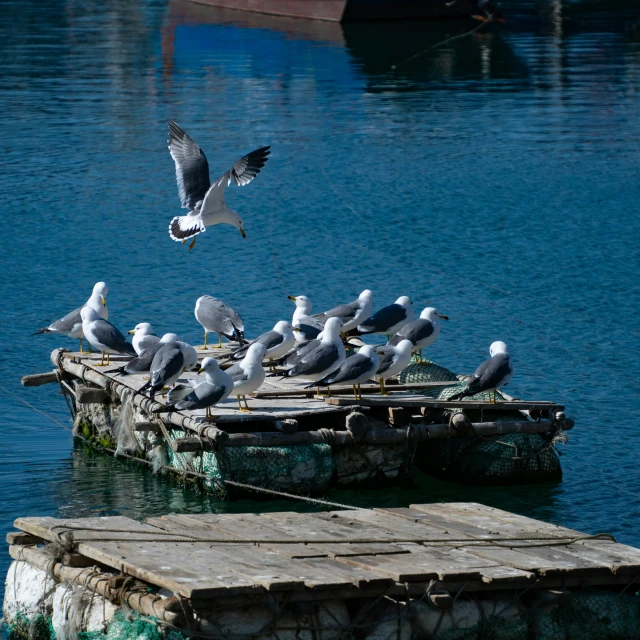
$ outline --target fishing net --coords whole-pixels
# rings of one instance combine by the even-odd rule
[[[5,624],[6,636],[7,640],[55,640],[55,634],[52,623],[50,618],[39,613],[29,617],[22,613],[18,613],[13,619],[11,623]]]
[[[324,492],[329,486],[334,475],[335,469],[331,447],[325,443],[272,447],[247,446],[237,447],[226,447],[216,452],[202,452],[195,455],[174,452],[170,446],[163,448],[168,464],[178,470],[188,470],[209,476],[211,480],[204,483],[214,493],[227,494],[231,487],[225,486],[225,481],[229,480],[254,486],[301,494],[318,493]],[[171,439],[184,437],[184,431],[172,430],[170,434]]]
[[[462,484],[490,484],[537,483],[560,480],[562,476],[560,461],[549,436],[541,434],[512,433],[493,436],[433,439],[421,442],[417,448],[415,460],[421,471],[440,478]],[[459,380],[451,371],[427,360],[428,364],[411,363],[398,377],[400,383],[451,382],[451,385],[441,386],[415,391],[419,395],[436,399],[446,400],[466,387],[466,382]],[[518,411],[496,413],[489,409],[483,412],[483,418],[495,421],[524,421],[526,416]],[[489,400],[487,391],[474,395],[473,400],[485,401]],[[498,400],[506,398],[498,390],[497,395]]]

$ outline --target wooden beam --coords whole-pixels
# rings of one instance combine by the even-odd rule
[[[259,398],[298,397],[313,397],[317,394],[315,388],[310,389],[288,389],[263,391],[259,391],[252,395],[252,397]],[[450,386],[459,382],[455,381],[396,384],[387,384],[387,391],[399,391],[420,390],[437,387]],[[331,387],[331,392],[337,394],[352,392],[352,386],[337,385]],[[379,392],[380,388],[378,384],[363,384],[360,389],[364,392],[370,392],[374,393]]]
[[[11,531],[6,533],[6,540],[7,544],[19,546],[20,545],[35,545],[43,543],[45,541],[39,537],[25,532],[19,531]]]
[[[107,392],[102,389],[82,386],[78,386],[75,391],[76,397],[76,402],[84,404],[105,404],[110,403],[111,399]]]
[[[58,375],[56,369],[54,371],[43,373],[28,375],[22,377],[21,382],[22,386],[29,387],[34,387],[57,382],[58,380]]]
[[[425,397],[414,396],[410,398],[404,397],[367,397],[357,400],[352,398],[332,396],[323,398],[326,404],[337,406],[352,406],[356,405],[368,407],[391,407],[418,408],[425,407],[447,409],[457,408],[476,409],[489,409],[498,411],[511,410],[521,410],[542,409],[550,411],[562,411],[565,407],[548,401],[520,401],[491,403],[483,401],[467,401],[463,400],[453,401],[438,400]]]

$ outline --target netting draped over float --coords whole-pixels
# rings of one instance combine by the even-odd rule
[[[561,480],[562,474],[560,462],[550,437],[540,434],[513,433],[477,438],[447,438],[424,441],[418,445],[415,460],[419,468],[426,473],[462,484],[534,483]],[[397,377],[402,384],[416,382],[446,382],[451,381],[451,385],[434,387],[414,392],[425,397],[446,400],[466,387],[466,382],[458,380],[457,376],[447,369],[427,360],[428,365],[415,363],[411,364]],[[495,421],[520,421],[527,419],[520,411],[501,412],[491,419]],[[474,400],[488,400],[487,391],[473,396]],[[497,399],[505,399],[498,390]],[[459,406],[464,409],[464,400]]]

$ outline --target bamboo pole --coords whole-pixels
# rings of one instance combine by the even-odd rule
[[[101,572],[97,569],[91,572],[86,568],[64,566],[62,563],[54,561],[44,550],[36,547],[10,545],[9,554],[14,560],[26,562],[41,570],[46,572],[60,582],[72,582],[97,593],[116,604],[125,603],[143,615],[152,616],[174,625],[179,623],[183,613],[167,610],[176,606],[176,597],[165,598],[142,591],[136,591],[110,587],[110,579],[114,578],[114,574]]]
[[[74,362],[68,358],[61,356],[60,361],[62,369],[83,380],[104,389],[111,385],[122,399],[125,391],[132,391],[129,387],[97,372],[83,364]],[[228,439],[228,434],[214,426],[207,426],[198,420],[175,411],[168,414],[163,414],[161,419],[185,430],[192,431],[213,441],[218,444],[224,444]],[[164,409],[163,405],[139,393],[134,393],[132,398],[134,405],[150,415],[159,409]],[[60,349],[55,349],[51,355],[51,360],[57,367]]]
[[[462,431],[449,424],[437,424],[431,425],[417,424],[404,428],[374,428],[366,430],[359,439],[350,430],[340,431],[325,429],[317,431],[299,431],[295,433],[263,432],[230,434],[225,446],[230,447],[250,446],[271,447],[307,444],[330,444],[335,448],[353,446],[358,443],[370,445],[388,445],[401,444],[412,439],[419,441],[449,437],[475,437],[513,433],[547,433],[553,429],[553,423],[549,421],[524,421],[520,422],[486,422],[473,424]],[[176,440],[171,443],[173,450],[181,453],[211,450],[212,444],[199,438],[190,437]],[[573,419],[565,419],[562,430],[571,430],[574,425]]]

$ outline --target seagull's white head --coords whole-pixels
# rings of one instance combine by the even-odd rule
[[[373,294],[371,290],[367,289],[363,291],[362,291],[358,298],[361,303],[366,303],[372,301],[373,297]]]
[[[295,304],[297,309],[299,309],[305,313],[310,314],[312,310],[312,302],[307,296],[303,295],[297,296],[288,296],[288,299],[292,300]]]
[[[151,335],[153,332],[152,326],[148,323],[139,323],[131,330],[128,333],[142,336]]]
[[[413,303],[412,303],[411,299],[407,296],[400,296],[395,302],[395,304],[399,305],[406,309],[411,308]]]
[[[490,349],[490,353],[491,357],[492,357],[498,354],[504,354],[508,355],[508,351],[506,343],[500,341],[496,341],[491,344]]]
[[[281,320],[276,323],[273,330],[281,334],[287,334],[293,332],[293,327],[291,323],[287,321]]]
[[[411,353],[413,348],[413,343],[409,339],[404,339],[398,343],[395,347],[396,352],[400,355],[406,355]]]
[[[359,349],[358,354],[370,358],[376,353],[376,347],[372,345],[365,345]]]
[[[108,293],[108,288],[105,282],[99,282],[94,285],[91,296],[90,300],[97,302],[99,301],[102,305],[106,306],[107,302],[106,297]]]
[[[260,362],[264,359],[266,352],[266,347],[263,343],[256,342],[251,344],[247,350],[245,357],[245,361],[250,362]]]
[[[327,338],[331,340],[335,339],[339,335],[341,330],[343,326],[343,321],[336,317],[330,317],[325,324],[323,334],[323,338]]]
[[[81,317],[83,322],[91,322],[100,319],[99,315],[91,306],[86,306],[81,309]]]
[[[170,342],[178,342],[179,338],[176,334],[172,333],[167,333],[162,336],[162,337],[160,341],[164,344],[166,344]]]
[[[203,358],[203,360],[197,373],[202,373],[202,372],[211,374],[220,369],[218,361],[214,358],[210,357]]]
[[[438,319],[448,320],[448,316],[439,313],[435,308],[431,307],[427,307],[421,312],[420,317],[421,319],[428,320],[432,322],[437,322]]]

